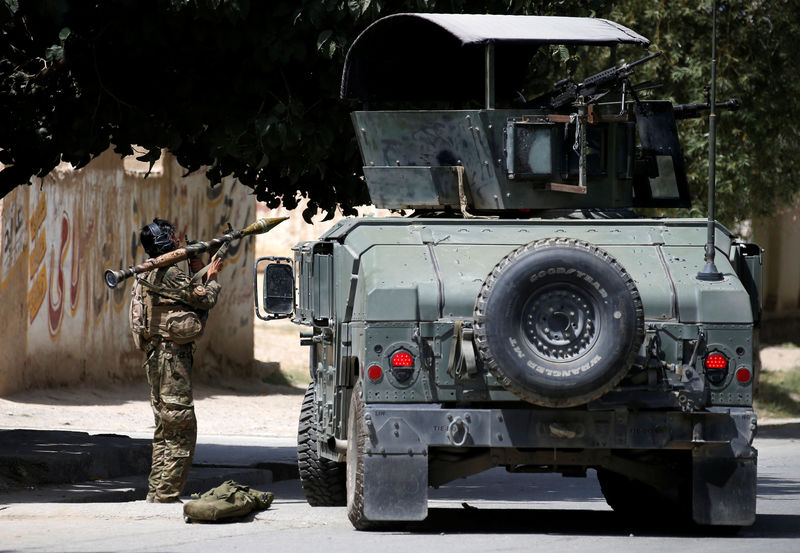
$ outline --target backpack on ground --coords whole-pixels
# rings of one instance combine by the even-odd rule
[[[254,510],[264,510],[270,506],[274,498],[274,494],[270,492],[263,492],[252,489],[248,486],[240,484],[232,480],[228,480],[221,485],[204,493],[196,500],[185,503],[183,509],[186,522],[233,521],[242,517]]]

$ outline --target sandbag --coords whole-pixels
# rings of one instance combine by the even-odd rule
[[[263,492],[251,489],[247,486],[238,483],[232,480],[228,480],[219,486],[204,493],[197,499],[184,504],[183,512],[186,522],[233,521],[242,517],[254,510],[263,510],[268,508],[274,499],[274,495],[270,492]]]

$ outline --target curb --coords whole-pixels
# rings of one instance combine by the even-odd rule
[[[800,439],[800,419],[796,418],[792,419],[776,419],[763,422],[759,422],[757,431],[756,440],[760,438],[767,439]]]
[[[43,502],[72,503],[141,501],[146,497],[151,458],[151,440],[112,434],[93,434],[77,431],[45,430],[0,430],[0,504]],[[273,481],[299,478],[296,462],[286,447],[252,447],[243,455],[234,455],[227,449],[235,445],[203,444],[204,454],[200,456],[200,461],[192,465],[183,496],[207,491],[230,479],[264,492]]]
[[[39,430],[23,430],[0,430],[0,490],[16,486],[29,486],[112,479],[122,475],[148,473],[150,464],[151,448],[149,440],[137,439],[115,434],[90,434],[86,432]]]
[[[6,504],[21,503],[100,503],[143,501],[147,495],[148,481],[147,474],[137,474],[106,480],[96,480],[74,483],[17,488],[0,494],[0,503]],[[272,471],[264,469],[192,467],[187,484],[182,495],[185,501],[193,493],[201,494],[221,484],[227,480],[233,480],[261,491],[267,491],[274,480]]]

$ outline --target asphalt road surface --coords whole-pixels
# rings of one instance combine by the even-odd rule
[[[800,441],[792,439],[759,439],[759,477],[756,525],[741,530],[737,536],[715,536],[685,528],[640,529],[632,527],[608,509],[591,470],[588,479],[567,479],[557,475],[509,474],[500,468],[430,491],[429,518],[409,530],[400,528],[377,532],[357,532],[349,525],[344,508],[312,508],[306,504],[297,480],[275,482],[268,487],[277,497],[272,507],[242,522],[223,524],[185,524],[180,505],[154,505],[143,502],[66,504],[62,503],[26,502],[0,505],[0,551],[123,552],[131,551],[188,552],[269,552],[392,551],[481,553],[499,551],[591,552],[596,553],[684,551],[722,552],[759,551],[796,553],[800,546]]]

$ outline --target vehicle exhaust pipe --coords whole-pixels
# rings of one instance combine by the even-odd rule
[[[328,448],[337,453],[346,454],[348,446],[348,440],[344,440],[333,437],[330,437],[327,442]]]

